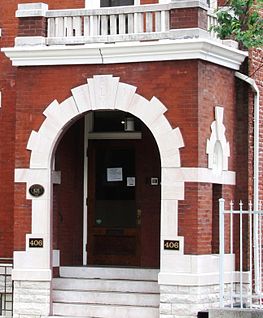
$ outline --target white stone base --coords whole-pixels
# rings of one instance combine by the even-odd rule
[[[51,282],[25,281],[14,281],[14,289],[13,318],[44,318],[48,317],[50,313],[51,293]]]
[[[205,310],[209,308],[218,308],[219,304],[219,285],[201,286],[178,286],[160,285],[160,318],[190,318],[197,317],[197,312]]]

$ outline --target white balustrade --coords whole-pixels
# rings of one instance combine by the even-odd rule
[[[47,12],[48,27],[47,38],[48,44],[73,44],[99,42],[111,42],[133,40],[154,40],[166,37],[160,33],[169,32],[169,6],[156,4],[147,5],[120,7],[104,8],[89,10],[85,9],[65,10],[51,10]]]
[[[94,9],[85,9],[51,10],[47,11],[46,15],[48,23],[46,45],[84,44],[101,42],[110,43],[124,41],[142,41],[168,39],[174,39],[176,35],[175,29],[170,29],[170,11],[177,3],[170,3],[168,4],[155,4],[117,7],[113,7]],[[216,33],[210,28],[217,24],[217,16],[210,10],[208,10],[208,30],[213,38],[216,38]]]

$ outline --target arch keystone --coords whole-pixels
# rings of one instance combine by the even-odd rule
[[[101,109],[115,109],[115,105],[116,95],[118,87],[119,81],[119,77],[114,77],[111,75],[97,75],[99,76],[94,76],[93,79],[88,79],[89,93],[90,91],[91,106],[92,110]]]

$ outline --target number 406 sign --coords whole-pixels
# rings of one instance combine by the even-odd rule
[[[43,238],[29,238],[29,247],[34,248],[43,248]]]
[[[164,249],[167,250],[174,250],[179,251],[180,249],[180,241],[178,240],[164,240]]]

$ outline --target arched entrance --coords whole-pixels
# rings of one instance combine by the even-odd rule
[[[14,279],[46,281],[50,281],[52,276],[51,272],[52,264],[57,263],[56,253],[53,253],[52,230],[53,185],[61,182],[59,172],[54,170],[54,154],[58,141],[71,123],[90,111],[103,110],[115,110],[127,112],[140,119],[148,128],[155,140],[160,154],[161,166],[161,228],[160,241],[168,240],[178,240],[178,200],[184,199],[184,181],[177,181],[178,172],[180,175],[180,161],[179,148],[183,146],[183,141],[179,128],[173,129],[164,115],[167,109],[155,96],[149,101],[136,93],[136,87],[120,82],[118,78],[108,75],[90,77],[85,84],[72,89],[72,96],[59,104],[56,100],[49,105],[43,113],[46,118],[38,131],[32,131],[28,142],[27,149],[31,150],[30,165],[28,169],[16,169],[15,182],[26,182],[26,194],[28,199],[32,201],[32,233],[27,234],[26,251],[14,253],[15,263],[13,274]],[[174,262],[175,255],[165,251],[161,248],[161,260],[160,265],[161,271]],[[40,197],[34,197],[29,192],[29,188],[34,184],[41,184],[45,190],[44,194]],[[45,245],[40,249],[31,248],[28,243],[30,238],[42,238]],[[181,241],[179,253],[183,253],[183,245]]]
[[[104,265],[135,266],[151,268],[160,268],[160,220],[161,198],[160,183],[161,171],[160,158],[157,145],[149,129],[137,118],[126,112],[113,110],[108,111],[91,111],[72,125],[63,136],[58,145],[55,156],[55,169],[61,172],[61,184],[54,187],[53,231],[54,239],[53,246],[60,251],[60,265]],[[83,238],[83,250],[81,244]]]

